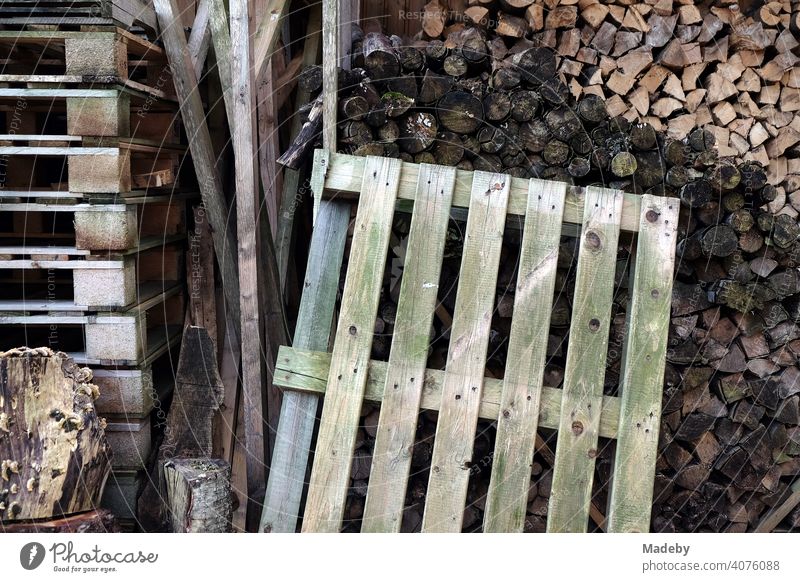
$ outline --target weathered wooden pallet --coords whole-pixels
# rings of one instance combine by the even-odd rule
[[[183,234],[174,240],[165,242],[162,238],[156,237],[140,240],[138,248],[119,255],[91,256],[88,251],[65,247],[13,247],[0,249],[3,257],[0,261],[0,307],[3,311],[16,314],[112,311],[121,311],[141,302],[142,293],[148,300],[150,295],[170,288],[185,277],[185,249]]]
[[[171,76],[164,52],[160,47],[123,29],[113,29],[100,31],[31,30],[19,31],[0,30],[0,62],[3,81],[14,81],[45,82],[119,84],[150,95],[155,98],[173,99],[173,88]],[[37,76],[48,76],[38,80]]]
[[[121,26],[129,28],[137,26],[154,35],[158,32],[156,16],[151,3],[141,0],[4,0],[0,25],[19,27],[54,24],[62,27],[69,26],[104,25]]]
[[[134,140],[127,138],[95,138],[105,140],[89,147],[82,140],[75,145],[67,137],[65,145],[57,146],[26,145],[22,146],[0,146],[0,156],[7,156],[9,167],[6,183],[11,189],[23,189],[26,185],[37,187],[30,182],[42,176],[57,176],[66,183],[68,190],[87,193],[125,193],[137,188],[163,187],[178,184],[178,171],[185,152],[185,146],[158,143],[150,140]],[[26,135],[21,137],[30,139],[34,136]]]
[[[179,142],[179,118],[175,104],[117,85],[100,88],[67,85],[62,81],[57,81],[61,87],[40,87],[47,81],[33,83],[26,81],[2,81],[7,75],[0,75],[0,129],[4,128],[2,145],[13,145],[7,142],[33,141],[76,142],[73,136],[130,138],[136,140],[151,140],[157,143],[174,144]],[[39,140],[34,140],[31,134],[39,135]],[[84,144],[89,145],[92,140],[86,140]]]
[[[143,242],[148,249],[186,238],[186,195],[168,196],[153,196],[145,202],[122,204],[65,203],[59,198],[48,200],[43,196],[38,202],[18,196],[13,192],[0,192],[0,214],[0,222],[0,255],[46,255],[89,256],[95,251],[112,251],[117,254],[136,252]],[[56,234],[61,248],[50,249]],[[109,253],[103,252],[104,258],[109,258]]]
[[[151,414],[155,408],[158,422],[162,423],[166,421],[166,403],[175,386],[175,354],[165,353],[144,366],[126,367],[117,366],[111,367],[92,367],[92,382],[98,386],[100,393],[94,405],[100,415],[126,415],[131,418],[142,418]]]
[[[184,315],[184,295],[181,285],[175,285],[122,312],[88,314],[52,311],[42,314],[36,313],[0,312],[0,322],[5,340],[12,345],[50,345],[68,353],[76,362],[90,365],[143,367],[148,365],[179,341]]]
[[[649,531],[671,295],[679,201],[673,198],[629,195],[605,188],[570,189],[564,184],[378,158],[362,158],[317,151],[312,184],[317,194],[358,196],[358,209],[332,354],[282,348],[274,380],[287,389],[325,395],[303,521],[302,531],[340,531],[361,407],[365,400],[380,401],[381,410],[361,531],[400,531],[418,413],[422,407],[439,411],[422,531],[461,531],[476,427],[479,418],[497,421],[497,433],[483,531],[521,531],[524,524],[532,458],[539,426],[558,430],[547,530],[555,532],[587,531],[599,436],[616,439],[616,454],[606,527],[610,531]],[[542,386],[560,238],[564,222],[581,225],[574,308],[563,389]],[[509,214],[525,218],[505,379],[495,380],[483,378],[504,228]],[[426,370],[429,330],[434,312],[448,220],[453,208],[468,208],[467,226],[446,370]],[[414,205],[389,363],[370,361],[373,330],[386,261],[392,217],[399,200]],[[637,233],[623,368],[618,397],[603,396],[603,390],[619,232]],[[275,502],[268,491],[288,489],[281,483],[268,489],[266,514],[274,515]],[[292,426],[280,426],[277,440],[292,438]],[[314,232],[313,253],[317,236],[329,237],[329,231]],[[274,518],[261,526],[274,531]],[[285,478],[273,471],[270,480]]]

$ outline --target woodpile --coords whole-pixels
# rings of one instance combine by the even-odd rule
[[[426,32],[407,44],[372,30],[356,41],[356,69],[340,79],[339,140],[342,151],[572,182],[576,185],[600,184],[636,193],[672,194],[681,198],[679,261],[677,265],[653,525],[655,531],[752,531],[765,515],[791,498],[790,485],[800,471],[800,290],[798,213],[800,209],[800,134],[793,108],[794,26],[788,3],[769,3],[754,15],[688,3],[506,2],[473,2],[466,14],[476,22],[497,22],[491,29],[462,22],[429,23]],[[554,302],[546,385],[561,385],[575,273],[574,239],[564,237],[560,254],[559,295]],[[493,329],[487,377],[503,377],[518,254],[518,231],[507,228]],[[440,288],[440,305],[431,338],[430,368],[443,367],[458,275],[463,223],[452,224]],[[433,411],[421,414],[403,529],[418,531],[436,420]],[[387,359],[408,224],[400,215],[396,224],[392,276],[387,278],[372,357]],[[629,255],[634,241],[623,239],[619,250],[618,299],[611,331],[606,393],[616,394],[623,348]],[[494,439],[492,424],[479,425],[465,525],[467,532],[480,527]],[[534,460],[526,530],[544,530],[555,436],[544,431]],[[355,531],[362,512],[378,410],[365,409],[347,514]],[[606,442],[598,454],[593,521],[601,529],[614,448]],[[792,511],[781,524],[786,528],[800,525],[800,511]]]

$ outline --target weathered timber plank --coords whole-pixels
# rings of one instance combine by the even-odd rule
[[[223,0],[212,0],[210,8],[209,25],[215,57],[228,124],[232,131],[235,124],[235,116],[233,106],[233,97],[231,65],[231,41],[227,13]]]
[[[336,149],[335,116],[332,130],[323,134],[323,149],[315,153],[311,184],[315,200],[313,212],[315,226],[294,338],[294,346],[311,349],[327,349],[330,334],[350,212],[349,203],[320,201],[327,165],[328,152]],[[261,531],[292,532],[296,529],[317,410],[318,398],[316,394],[284,394],[262,517]],[[336,1],[323,2],[323,55],[327,55],[322,66],[333,69],[333,82],[338,83],[337,67],[340,44],[337,34],[339,13]],[[328,89],[336,93],[338,86],[329,84]],[[337,107],[335,94],[332,101],[334,115]],[[349,63],[345,60],[340,65],[349,70]]]
[[[261,84],[266,76],[267,64],[271,58],[277,41],[279,31],[283,22],[284,14],[290,3],[289,0],[270,0],[255,33],[254,50],[254,69],[257,85]]]
[[[358,194],[364,171],[364,158],[331,152],[323,189],[338,197],[349,194]],[[584,199],[586,195],[586,188],[569,187],[567,191],[564,215],[564,221],[573,224],[582,224],[584,213]],[[631,232],[637,231],[639,226],[641,196],[625,193],[622,197],[622,207],[621,230]],[[511,177],[511,181],[508,211],[508,215],[523,216],[527,208],[528,179]],[[413,200],[419,171],[419,165],[403,162],[398,197],[400,201]],[[453,201],[453,207],[468,208],[470,201],[471,171],[457,170],[457,181]],[[315,196],[322,194],[315,192]]]
[[[231,6],[231,66],[234,101],[234,117],[239,121],[231,128],[235,166],[236,209],[238,248],[238,263],[240,279],[241,378],[244,407],[245,442],[247,447],[247,473],[248,495],[252,504],[253,493],[266,481],[265,464],[266,460],[263,421],[265,417],[264,402],[262,397],[261,328],[261,313],[259,307],[259,294],[257,244],[259,230],[257,218],[256,199],[258,192],[254,152],[254,133],[251,121],[255,105],[251,86],[248,9],[246,3],[234,2]]]
[[[236,246],[232,229],[227,227],[228,211],[219,175],[215,170],[215,156],[202,104],[187,47],[185,36],[176,15],[178,14],[174,0],[153,0],[161,31],[161,38],[173,72],[173,79],[181,107],[181,116],[185,126],[200,190],[212,230],[215,252],[220,266],[226,303],[233,317],[235,342],[240,339],[239,278],[235,253]]]
[[[632,278],[632,297],[629,309],[620,388],[621,414],[608,515],[609,531],[649,533],[656,459],[659,435],[664,372],[669,326],[679,204],[675,199],[644,195],[642,199],[642,212],[636,250],[636,261]]]
[[[288,533],[296,529],[318,404],[319,393],[286,392],[284,395],[265,498],[260,530],[265,532]],[[294,337],[294,346],[298,349],[327,350],[329,341],[350,214],[350,204],[326,201],[321,204],[310,246],[308,264]],[[292,348],[281,347],[275,372],[275,382],[278,386],[281,376],[278,368],[283,360],[280,353]],[[330,368],[330,354],[325,354],[329,357],[320,381],[324,391]]]
[[[373,453],[373,460],[361,531],[370,532],[400,532],[405,496],[411,463],[410,451],[414,444],[425,369],[427,360],[430,329],[437,301],[438,289],[453,190],[455,186],[455,169],[423,164],[420,172],[406,255],[408,259],[405,266],[397,309],[397,321],[402,322],[395,330],[390,353],[376,438]]]
[[[280,350],[276,370],[276,384],[287,391],[285,397],[290,396],[296,392],[317,395],[326,393],[326,381],[329,373],[331,354],[319,351],[308,351],[283,346]],[[538,423],[540,428],[558,429],[561,409],[562,389],[545,386],[542,389]],[[499,417],[502,386],[503,380],[484,378],[484,388],[479,411],[479,419],[494,421]],[[422,398],[420,408],[426,410],[440,410],[441,398],[444,374],[442,370],[426,369],[424,374]],[[382,402],[386,378],[387,362],[372,360],[369,365],[368,380],[364,399],[376,403]],[[607,438],[616,438],[618,427],[620,403],[618,397],[604,396],[600,424],[600,436]]]
[[[281,289],[285,294],[292,234],[295,212],[301,199],[300,186],[301,172],[285,167],[283,175],[283,186],[275,241],[276,253]],[[317,7],[312,7],[309,16],[303,50],[303,67],[311,66],[317,62],[319,54],[321,35],[321,10]],[[297,110],[308,102],[310,98],[309,92],[298,85],[295,103],[295,115],[292,121],[290,140],[294,139],[302,126],[301,116],[297,114]]]
[[[442,404],[437,425],[422,528],[427,532],[461,532],[474,438],[478,417],[494,299],[511,179],[506,175],[483,172],[474,172],[471,198],[451,336],[442,394]]]
[[[188,42],[188,46],[192,63],[197,78],[201,79],[211,38],[209,24],[211,8],[210,5],[216,0],[198,0],[197,5],[197,9]]]
[[[340,11],[339,0],[322,0],[323,70],[323,138],[324,149],[335,153],[337,145],[338,84],[338,70],[344,54],[340,44],[339,34],[340,22]],[[319,192],[315,191],[315,216],[322,194],[322,189]],[[359,179],[359,192],[361,182]]]
[[[501,400],[501,413],[498,418],[495,451],[484,519],[484,532],[522,532],[525,520],[528,490],[530,486],[530,464],[533,456],[536,437],[548,337],[543,331],[549,329],[554,291],[566,187],[566,183],[531,180],[514,304],[508,351],[508,362],[513,364],[506,369]]]
[[[397,192],[400,164],[398,160],[370,157],[367,164],[355,226],[328,382],[328,394],[322,413],[303,526],[305,532],[334,532],[339,530],[343,514],[358,423],[366,382],[375,321],[388,249],[389,238]]]
[[[598,439],[599,419],[601,409],[618,242],[623,203],[623,192],[592,187],[588,187],[586,196],[583,227],[575,286],[569,348],[566,361],[561,418],[556,448],[556,457],[548,515],[547,530],[553,532],[583,532],[587,531]]]
[[[791,511],[800,504],[800,479],[792,483],[790,496],[777,508],[765,516],[757,526],[754,531],[758,533],[771,533]]]

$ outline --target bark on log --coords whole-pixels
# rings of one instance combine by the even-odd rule
[[[98,395],[98,388],[91,383],[92,375],[90,369],[78,367],[66,354],[45,348],[21,348],[0,353],[0,484],[0,523],[24,520],[47,519],[91,510],[98,506],[110,469],[110,451],[105,438],[105,419],[98,418],[93,404]]]

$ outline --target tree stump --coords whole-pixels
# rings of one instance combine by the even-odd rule
[[[0,353],[0,494],[0,522],[47,519],[94,509],[99,503],[110,468],[110,450],[104,437],[105,419],[98,418],[93,404],[98,395],[98,388],[90,383],[92,376],[90,369],[78,367],[65,353],[55,353],[48,348],[19,348]]]

